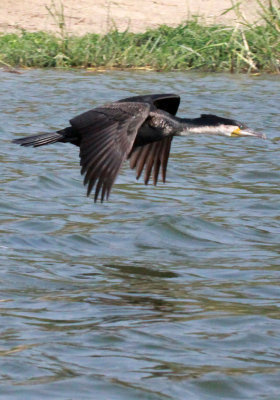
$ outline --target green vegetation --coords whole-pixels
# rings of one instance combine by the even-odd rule
[[[156,70],[186,70],[244,72],[263,72],[280,73],[280,0],[270,2],[266,9],[259,0],[259,4],[261,8],[261,21],[257,24],[249,24],[243,16],[239,14],[240,23],[234,27],[229,27],[218,25],[209,26],[200,24],[196,18],[175,28],[163,26],[155,30],[149,30],[144,33],[135,34],[127,31],[123,32],[113,30],[105,35],[89,34],[82,37],[69,36],[66,31],[63,17],[55,15],[60,31],[60,35],[56,36],[42,32],[32,33],[23,31],[19,34],[6,34],[0,35],[0,64],[22,67],[53,67],[68,68],[73,67],[96,68],[102,67],[109,68],[150,68]],[[238,6],[234,6],[238,14]]]

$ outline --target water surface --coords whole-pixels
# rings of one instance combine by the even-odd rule
[[[59,399],[154,400],[279,399],[280,361],[280,248],[280,189],[279,78],[171,73],[166,74],[127,72],[97,73],[29,70],[20,75],[0,73],[1,144],[0,251],[0,397],[4,399]],[[241,138],[205,137],[179,138],[173,141],[167,183],[154,188],[135,181],[134,172],[124,168],[115,185],[109,202],[101,205],[86,197],[79,171],[78,149],[73,146],[59,144],[38,149],[22,148],[11,143],[12,138],[65,127],[69,119],[79,113],[108,101],[149,92],[175,92],[182,96],[180,115],[197,116],[202,112],[231,117],[248,123],[250,127],[267,133],[268,140]]]

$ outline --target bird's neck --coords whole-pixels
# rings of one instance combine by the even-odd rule
[[[209,126],[201,123],[200,118],[192,118],[194,119],[176,117],[176,119],[178,123],[180,128],[175,135],[180,136],[186,136],[194,134],[201,134],[199,133],[207,134],[211,134],[215,133],[213,128],[215,128],[213,126]]]

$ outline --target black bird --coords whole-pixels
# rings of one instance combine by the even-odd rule
[[[157,184],[159,172],[161,169],[162,180],[165,182],[168,159],[172,140],[174,136],[186,136],[192,134],[215,134],[227,136],[249,136],[264,137],[264,135],[251,130],[244,124],[234,120],[224,118],[209,114],[203,114],[198,118],[191,119],[175,117],[180,103],[180,96],[173,94],[154,94],[149,95],[130,97],[92,109],[70,120],[70,127],[51,133],[45,133],[25,138],[16,139],[12,142],[25,146],[37,147],[58,142],[71,143],[80,147],[80,154],[81,174],[85,174],[84,184],[88,185],[87,196],[95,186],[94,202],[100,197],[101,201],[108,198],[113,184],[124,161],[129,158],[131,168],[135,168],[137,180],[141,175],[145,166],[144,182],[147,184],[153,172],[153,185]]]

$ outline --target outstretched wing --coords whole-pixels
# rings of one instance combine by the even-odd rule
[[[148,103],[155,106],[157,108],[161,110],[167,111],[169,113],[173,115],[176,115],[178,109],[180,104],[180,96],[179,96],[175,94],[152,94],[150,95],[137,96],[126,98],[119,101],[122,102],[141,102]]]
[[[144,182],[147,186],[152,172],[153,172],[153,184],[156,185],[158,180],[158,176],[161,169],[162,180],[165,182],[166,176],[167,165],[172,141],[172,137],[167,137],[163,139],[163,140],[145,145],[140,147],[136,147],[132,152],[130,156],[130,166],[132,169],[136,168],[136,178],[139,179],[145,167]]]
[[[145,167],[144,183],[148,184],[151,174],[153,174],[153,185],[157,184],[159,172],[161,171],[162,179],[165,183],[167,166],[171,147],[172,137],[168,137],[160,141],[134,148],[129,156],[130,160],[130,166],[132,169],[136,168],[136,178],[139,179]],[[137,96],[127,98],[120,100],[121,102],[132,101],[143,102],[148,103],[161,110],[168,112],[169,114],[176,115],[178,109],[180,104],[180,96],[173,94],[153,94],[149,95]]]
[[[70,121],[71,125],[81,134],[80,153],[81,174],[85,174],[84,183],[88,185],[87,194],[88,196],[95,186],[95,192],[94,201],[96,202],[101,191],[100,199],[102,203],[104,198],[108,199],[111,189],[124,160],[127,158],[131,150],[139,128],[148,117],[151,106],[148,103],[126,102],[124,103],[112,103],[89,111],[76,117]]]

